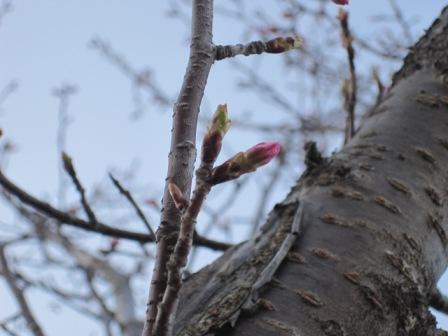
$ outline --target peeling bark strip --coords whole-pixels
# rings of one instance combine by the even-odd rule
[[[401,210],[395,205],[392,202],[381,196],[376,196],[374,199],[375,202],[381,206],[385,208],[391,212],[395,214],[401,214]]]
[[[298,330],[294,327],[286,324],[278,320],[270,319],[263,319],[262,321],[272,327],[276,330],[276,335],[279,332],[286,335],[295,336],[300,336],[300,334]]]
[[[310,291],[298,289],[295,292],[301,297],[304,302],[315,307],[321,307],[324,305],[321,301],[317,294],[313,293]]]
[[[306,172],[292,189],[282,207],[276,207],[258,237],[232,248],[215,262],[193,276],[185,283],[180,302],[180,310],[175,327],[175,334],[183,336],[203,336],[211,334],[222,336],[264,336],[281,335],[283,331],[262,321],[275,321],[276,326],[287,326],[304,336],[377,335],[418,336],[441,335],[428,308],[428,299],[435,285],[448,264],[446,251],[448,222],[438,217],[448,212],[446,201],[437,207],[439,215],[426,216],[436,210],[432,201],[422,201],[427,186],[417,182],[427,181],[437,187],[446,185],[448,160],[446,149],[436,139],[445,139],[448,116],[444,103],[431,108],[431,117],[422,112],[422,104],[414,100],[421,93],[439,97],[448,96],[448,86],[441,81],[441,74],[448,74],[448,6],[406,58],[403,68],[396,74],[389,98],[378,106],[378,110],[387,110],[387,113],[373,113],[363,123],[362,127],[346,147],[320,165]],[[260,288],[256,295],[252,292],[253,284],[277,253],[291,228],[293,218],[292,203],[298,199],[306,205],[305,226],[288,255],[298,254],[307,258],[307,263],[286,262],[276,269],[275,282]],[[240,314],[245,303],[257,300],[257,296],[270,302],[276,307],[276,311],[259,309],[254,315]],[[363,146],[371,144],[388,148],[381,160],[373,159],[372,152],[354,156],[354,146]],[[351,198],[331,195],[335,186],[362,192],[367,201],[357,203]],[[341,258],[338,262],[321,261],[313,256],[311,249],[321,246]],[[410,191],[414,197],[405,194],[411,186],[420,189]],[[374,132],[375,136],[367,139],[362,135]],[[395,180],[385,181],[393,172]],[[299,289],[299,295],[293,295],[294,289]]]
[[[193,316],[180,314],[179,318],[182,322],[182,329],[177,331],[176,335],[183,336],[204,335],[215,329],[220,327],[227,323],[234,324],[243,310],[248,311],[254,310],[254,306],[259,305],[259,297],[261,288],[273,279],[273,275],[287,255],[298,234],[302,229],[304,210],[304,203],[299,204],[295,201],[281,206],[278,214],[270,217],[267,224],[270,231],[261,233],[246,244],[234,249],[245,257],[241,260],[237,253],[238,260],[227,260],[221,271],[207,278],[202,286],[214,293],[214,298],[205,305],[201,302],[208,299],[208,295],[204,298],[198,292],[191,296],[189,304],[193,309]]]
[[[388,183],[395,189],[405,194],[410,194],[410,189],[402,182],[394,178],[387,178]]]

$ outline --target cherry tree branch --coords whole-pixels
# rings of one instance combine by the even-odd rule
[[[273,39],[266,42],[260,41],[255,41],[245,44],[228,45],[224,46],[219,45],[215,46],[215,60],[222,60],[222,59],[234,57],[238,55],[242,55],[247,56],[256,54],[267,53],[280,53],[284,52],[300,47],[302,44],[302,40],[297,37],[280,37]]]
[[[136,202],[129,190],[125,189],[117,179],[111,174],[109,174],[109,176],[112,181],[114,185],[124,197],[128,200],[135,210],[139,218],[140,218],[147,228],[150,234],[153,238],[155,238],[155,234],[148,220],[141,209]]]
[[[352,43],[353,39],[348,23],[348,13],[341,9],[338,17],[340,22],[342,33],[341,37],[342,39],[342,43],[346,50],[349,66],[350,76],[350,80],[344,80],[342,91],[344,98],[344,106],[346,111],[345,144],[354,136],[355,130],[355,110],[357,99],[357,94],[358,88],[356,70],[354,61],[355,55],[355,51]]]
[[[157,250],[155,263],[148,302],[148,306],[143,336],[150,336],[157,313],[157,306],[161,299],[166,287],[167,277],[166,266],[176,241],[180,223],[180,213],[173,201],[168,190],[168,182],[174,182],[186,196],[190,194],[196,153],[195,147],[197,123],[200,106],[211,67],[214,61],[214,51],[212,39],[213,13],[213,0],[193,0],[192,5],[192,15],[190,56],[181,90],[174,108],[172,133],[168,164],[168,170],[163,200],[160,226],[157,232]]]
[[[70,177],[78,192],[80,196],[80,200],[83,208],[88,218],[90,223],[91,223],[95,226],[98,222],[93,210],[90,206],[87,200],[85,193],[85,189],[82,185],[78,177],[71,158],[67,154],[63,152],[62,155],[63,165],[65,170]]]
[[[99,233],[103,235],[121,238],[136,241],[141,243],[154,242],[154,238],[150,235],[136,232],[119,229],[98,221],[95,226],[90,222],[77,217],[73,216],[68,213],[55,208],[50,204],[31,195],[10,181],[0,170],[0,184],[4,189],[4,190],[18,198],[23,203],[33,208],[43,214],[58,221],[61,224],[65,224],[80,228],[89,231]],[[197,234],[195,234],[194,241],[195,245],[207,247],[217,250],[224,250],[230,247],[232,245],[208,239]]]
[[[16,299],[18,304],[20,307],[23,316],[27,323],[28,327],[32,333],[36,336],[45,336],[41,328],[37,322],[33,314],[30,309],[23,292],[16,282],[16,278],[9,268],[8,262],[5,253],[5,249],[4,245],[0,245],[0,259],[1,273],[5,279],[13,294]]]

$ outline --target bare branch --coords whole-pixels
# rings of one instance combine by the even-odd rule
[[[70,119],[68,113],[69,102],[72,95],[76,94],[78,90],[76,86],[69,84],[63,84],[58,87],[52,90],[52,94],[58,99],[59,106],[58,107],[58,121],[56,143],[57,153],[63,153],[66,149],[66,143],[67,133],[68,127],[70,123]],[[58,194],[58,204],[61,208],[65,206],[65,201],[67,182],[67,177],[61,164],[58,161],[58,173],[59,177]]]
[[[20,335],[11,330],[8,326],[8,324],[20,318],[20,313],[18,313],[14,315],[5,319],[1,322],[0,323],[0,328],[4,330],[9,336],[20,336]]]
[[[77,190],[80,195],[81,203],[90,223],[95,226],[98,222],[95,215],[88,202],[85,194],[85,190],[80,181],[75,170],[73,163],[72,158],[63,151],[62,157],[64,168],[67,173],[71,178]]]
[[[94,226],[89,222],[57,209],[52,206],[48,203],[40,200],[29,194],[6,178],[0,169],[0,185],[7,191],[16,197],[25,204],[50,217],[63,224],[71,225],[85,230],[99,233],[108,236],[116,237],[136,241],[141,243],[152,242],[154,241],[153,237],[147,234],[129,231],[115,228],[103,223],[99,222]],[[220,242],[208,239],[196,234],[195,237],[194,244],[200,246],[209,247],[216,250],[225,250],[231,246],[230,244]]]
[[[173,324],[178,302],[179,292],[182,285],[182,269],[186,266],[192,243],[193,235],[198,214],[206,197],[210,191],[211,185],[200,178],[200,168],[194,193],[189,206],[182,217],[180,233],[172,255],[167,266],[168,273],[167,286],[158,310],[157,318],[154,325],[153,334],[159,336],[168,336],[172,335]]]
[[[18,87],[18,82],[14,80],[12,81],[11,81],[4,87],[0,91],[0,105],[4,103],[10,95],[16,91]]]
[[[234,57],[238,55],[242,55],[247,56],[256,54],[267,53],[279,53],[286,52],[293,49],[299,48],[302,44],[302,40],[298,37],[288,37],[284,38],[280,37],[271,40],[267,42],[259,41],[255,41],[245,44],[230,45],[224,46],[219,45],[215,46],[215,60],[222,60],[222,59]]]
[[[160,87],[156,84],[151,71],[148,69],[144,69],[141,71],[134,69],[125,58],[116,51],[106,42],[98,38],[94,38],[89,45],[93,48],[98,50],[101,54],[103,56],[113,64],[127,77],[132,81],[132,92],[135,104],[135,111],[133,114],[134,117],[139,117],[143,109],[142,106],[141,97],[139,89],[144,89],[150,96],[153,101],[164,107],[172,105],[172,99],[167,96]]]
[[[414,41],[414,39],[412,35],[411,29],[409,24],[405,19],[401,10],[396,2],[396,0],[389,0],[389,3],[391,7],[397,22],[400,26],[402,30],[403,34],[407,41],[406,41],[410,46]]]
[[[180,214],[170,195],[168,188],[168,182],[174,182],[186,196],[190,194],[196,153],[195,145],[198,116],[203,95],[210,70],[214,60],[212,36],[213,16],[213,0],[193,0],[192,5],[192,19],[190,53],[189,61],[181,90],[174,108],[172,133],[169,157],[168,170],[164,193],[160,226],[158,232],[157,252],[148,303],[148,307],[143,336],[150,336],[157,314],[157,307],[166,288],[167,277],[166,266],[177,239],[180,222]]]
[[[114,185],[119,191],[131,204],[134,208],[136,212],[139,217],[143,222],[147,228],[151,236],[155,239],[155,234],[152,228],[151,227],[149,222],[143,212],[134,199],[131,193],[121,185],[119,181],[110,173],[109,172],[109,176],[112,181]]]
[[[32,333],[36,336],[45,336],[41,328],[37,322],[33,314],[30,309],[23,292],[21,288],[19,288],[14,275],[11,271],[9,267],[7,259],[5,253],[5,247],[2,245],[0,245],[0,259],[1,273],[5,279],[20,307],[23,316],[27,323],[28,327]]]
[[[346,118],[345,139],[344,143],[346,143],[354,136],[355,130],[354,126],[355,118],[355,110],[357,98],[357,79],[354,59],[355,55],[355,51],[352,44],[353,38],[350,31],[348,23],[348,13],[341,9],[338,16],[342,31],[342,42],[344,47],[346,48],[350,72],[350,80],[345,80],[343,85],[342,92],[345,100],[344,105],[347,114]]]

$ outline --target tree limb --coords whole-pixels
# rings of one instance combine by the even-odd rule
[[[151,236],[155,239],[155,234],[148,220],[141,209],[136,202],[133,197],[129,190],[125,189],[115,177],[111,174],[109,174],[109,176],[115,186],[119,191],[131,204],[134,208],[139,218],[140,218],[147,228]]]
[[[175,183],[185,195],[190,195],[196,152],[195,145],[197,124],[199,111],[207,80],[211,67],[215,59],[212,38],[213,14],[213,0],[193,0],[192,5],[192,19],[191,32],[190,55],[182,87],[174,108],[172,134],[166,183],[164,192],[160,226],[158,232],[157,252],[148,301],[148,306],[143,336],[150,336],[152,332],[152,327],[157,314],[157,306],[161,299],[166,287],[167,276],[166,266],[176,241],[180,223],[180,214],[171,197],[168,188],[168,183]]]
[[[5,253],[5,249],[4,245],[0,245],[0,260],[1,272],[11,290],[19,305],[23,316],[27,323],[28,327],[32,333],[36,336],[44,336],[43,332],[30,309],[23,292],[16,282],[16,279],[9,267],[7,259]]]
[[[45,201],[40,200],[29,194],[9,180],[0,169],[0,185],[11,194],[17,197],[20,201],[47,216],[54,219],[62,224],[66,224],[86,230],[102,234],[103,235],[121,238],[136,241],[141,243],[154,242],[154,238],[147,234],[129,231],[115,228],[98,221],[94,227],[90,222],[71,215],[55,208]],[[196,233],[195,235],[194,244],[200,246],[208,247],[217,250],[224,250],[230,247],[232,245],[225,243],[211,240],[201,236]]]

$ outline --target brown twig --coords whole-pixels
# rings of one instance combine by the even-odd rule
[[[168,97],[156,83],[150,70],[146,69],[139,71],[132,67],[126,59],[116,51],[106,42],[99,38],[94,38],[90,44],[91,47],[97,49],[101,54],[103,56],[112,63],[127,77],[132,81],[132,91],[135,104],[135,111],[133,114],[134,117],[139,117],[143,110],[140,93],[139,89],[145,89],[153,101],[164,107],[172,105],[172,99]]]
[[[22,202],[43,214],[54,219],[62,224],[66,224],[80,228],[85,230],[94,232],[109,236],[132,240],[142,243],[154,242],[154,238],[147,234],[129,231],[115,228],[98,221],[94,227],[90,222],[71,215],[55,208],[48,203],[40,200],[31,195],[11,182],[0,170],[0,185],[8,192],[16,197]],[[208,239],[197,234],[194,241],[195,245],[207,247],[217,250],[225,250],[232,245]]]
[[[375,82],[377,86],[377,91],[378,89],[375,105],[379,105],[381,102],[384,96],[385,92],[385,87],[383,83],[377,70],[378,69],[373,69],[372,74],[373,79]]]
[[[167,265],[167,281],[166,288],[159,306],[153,330],[153,336],[168,336],[172,335],[173,323],[176,312],[179,297],[179,293],[182,286],[182,273],[187,263],[191,248],[194,234],[196,221],[205,199],[211,189],[212,185],[211,181],[213,166],[221,150],[223,138],[230,126],[230,121],[228,117],[226,105],[219,105],[214,115],[202,142],[201,157],[201,162],[200,166],[196,171],[196,186],[191,200],[189,201],[175,183],[169,182],[168,189],[177,208],[182,214],[180,226],[180,231],[173,252]]]
[[[186,265],[190,253],[195,226],[197,217],[204,201],[211,189],[211,185],[201,178],[202,169],[198,169],[197,180],[196,187],[190,204],[182,217],[180,233],[173,252],[167,266],[168,276],[167,283],[167,287],[164,293],[163,298],[158,308],[158,312],[153,331],[153,335],[160,336],[168,336],[172,335],[172,329],[179,296],[180,289],[182,285],[182,271]],[[209,175],[210,171],[206,174]]]
[[[228,45],[224,46],[219,45],[215,46],[215,60],[222,60],[222,59],[234,57],[238,55],[242,55],[247,56],[256,54],[267,53],[280,53],[288,51],[294,49],[299,48],[302,44],[302,40],[297,37],[287,37],[285,38],[279,37],[266,42],[260,41],[255,41],[245,44]]]
[[[71,96],[77,93],[77,87],[73,85],[69,84],[63,84],[58,87],[52,90],[52,94],[58,99],[59,106],[58,107],[58,121],[57,132],[56,147],[58,153],[63,153],[66,149],[66,143],[68,127],[70,123],[70,118],[68,112],[69,104]],[[58,164],[59,185],[58,188],[58,204],[62,209],[65,205],[65,200],[67,183],[66,176],[63,165]]]
[[[396,0],[389,0],[389,3],[391,7],[397,22],[400,26],[402,30],[403,34],[407,41],[406,41],[410,46],[414,41],[414,37],[413,39],[411,28],[409,24],[405,19],[401,10],[396,2]]]
[[[5,253],[5,249],[3,245],[0,245],[0,259],[1,273],[16,299],[19,306],[21,310],[23,316],[27,323],[28,327],[32,333],[36,336],[45,336],[41,328],[37,322],[33,314],[30,309],[23,292],[16,282],[16,278],[9,268],[8,262]]]
[[[168,182],[174,182],[186,196],[190,194],[196,151],[195,146],[198,115],[207,80],[214,58],[212,37],[213,15],[213,0],[193,0],[192,5],[192,21],[190,55],[182,87],[177,101],[174,108],[172,133],[169,157],[167,180],[164,192],[160,226],[157,233],[158,238],[156,259],[153,273],[143,336],[150,336],[152,332],[152,326],[157,315],[157,307],[165,291],[167,281],[166,266],[177,239],[180,222],[180,214],[171,197],[168,188]]]
[[[340,22],[342,33],[342,45],[346,48],[350,73],[350,79],[344,81],[342,91],[344,98],[344,105],[346,112],[346,118],[345,139],[344,143],[346,143],[354,136],[355,130],[354,126],[355,118],[355,110],[357,98],[357,78],[354,60],[355,56],[355,51],[352,44],[353,40],[348,23],[348,13],[341,9],[338,16]]]
[[[80,196],[81,203],[84,210],[88,218],[90,223],[94,226],[96,226],[98,222],[94,213],[88,202],[85,194],[85,190],[80,181],[78,177],[71,158],[70,156],[63,152],[62,155],[63,165],[65,170],[72,180]]]
[[[125,189],[117,179],[110,173],[109,172],[109,176],[112,181],[114,185],[119,191],[131,204],[135,210],[138,216],[142,221],[145,225],[149,232],[151,236],[155,239],[155,234],[148,220],[141,209],[136,202],[129,190]]]
[[[8,324],[20,318],[20,313],[18,313],[14,315],[5,319],[1,322],[0,323],[0,328],[4,330],[9,336],[20,336],[8,327]]]

